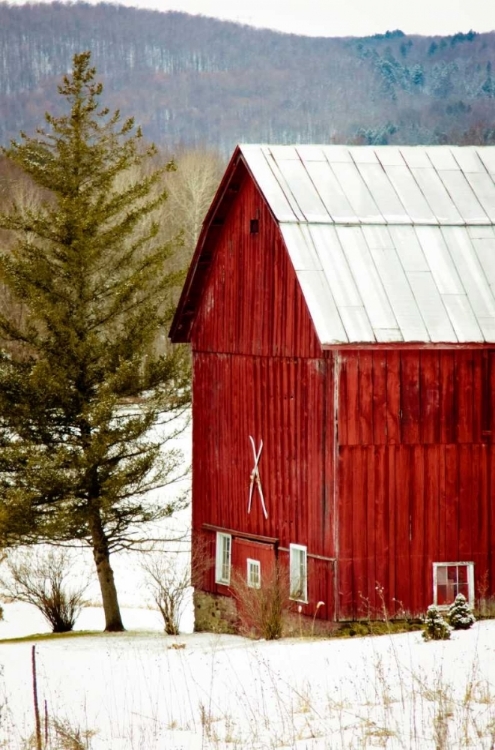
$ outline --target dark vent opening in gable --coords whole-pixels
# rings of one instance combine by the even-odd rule
[[[255,218],[257,219],[251,219],[250,222],[250,234],[258,234],[259,232],[259,219]]]

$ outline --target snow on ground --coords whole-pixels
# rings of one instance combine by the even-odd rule
[[[145,609],[124,610],[123,614],[131,633],[107,634],[0,644],[0,706],[0,738],[7,748],[20,748],[34,727],[31,688],[31,648],[36,643],[40,705],[47,701],[48,715],[69,722],[72,727],[97,732],[87,744],[95,750],[173,750],[293,748],[299,750],[318,750],[386,747],[422,749],[493,748],[495,735],[495,621],[478,622],[470,631],[453,633],[451,641],[424,643],[419,632],[389,636],[342,639],[288,639],[274,642],[252,641],[236,636],[188,633],[177,637],[165,636],[156,613]],[[27,605],[12,604],[5,607],[6,622],[0,624],[0,638],[27,630],[47,631],[36,611]],[[97,608],[90,608],[83,613],[75,628],[100,628],[102,617]]]

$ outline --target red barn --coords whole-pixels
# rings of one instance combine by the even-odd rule
[[[423,613],[430,603],[447,604],[461,591],[470,600],[495,595],[495,395],[495,147],[426,147],[248,146],[237,147],[205,221],[171,331],[172,341],[193,344],[193,544],[207,544],[216,562],[199,587],[213,598],[228,595],[231,571],[236,568],[252,587],[260,584],[276,558],[290,570],[290,597],[311,617],[318,602],[324,602],[317,615],[333,622],[381,612],[382,596],[390,615]]]

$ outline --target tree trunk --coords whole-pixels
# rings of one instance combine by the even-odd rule
[[[89,520],[90,531],[92,541],[93,553],[101,591],[103,607],[105,616],[105,631],[114,632],[121,632],[125,630],[121,617],[117,592],[115,585],[113,571],[110,565],[110,556],[107,539],[104,531],[99,510],[94,509]]]

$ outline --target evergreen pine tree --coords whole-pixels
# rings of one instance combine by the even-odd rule
[[[73,71],[64,77],[58,91],[69,112],[59,117],[47,114],[45,126],[33,138],[23,134],[3,152],[38,186],[44,199],[37,209],[14,203],[0,217],[0,227],[14,234],[15,242],[8,250],[0,248],[0,283],[14,298],[23,315],[0,313],[0,541],[4,544],[81,540],[91,545],[101,590],[107,630],[124,630],[109,553],[132,544],[142,525],[171,513],[174,505],[150,501],[144,494],[171,481],[181,466],[180,455],[162,444],[167,439],[155,436],[159,416],[177,414],[189,401],[188,353],[177,346],[162,356],[156,353],[157,335],[167,329],[171,312],[171,295],[178,286],[180,274],[170,271],[173,246],[160,242],[153,214],[167,197],[161,186],[163,170],[150,170],[136,179],[136,169],[149,163],[156,150],[142,147],[142,138],[132,119],[123,120],[100,105],[102,88],[87,52],[73,56]]]
[[[434,605],[430,605],[428,608],[425,619],[425,628],[423,631],[422,636],[426,641],[433,640],[445,640],[450,639],[451,629],[440,613],[438,607]]]
[[[459,593],[450,607],[448,613],[448,622],[455,630],[462,629],[469,629],[475,621],[475,618],[471,608],[464,595]]]

